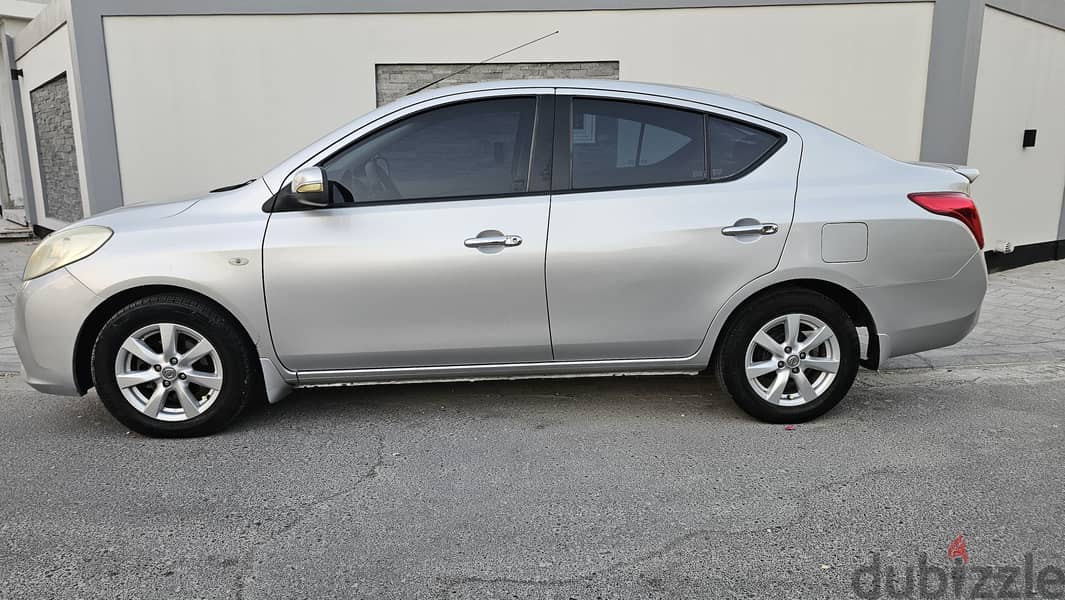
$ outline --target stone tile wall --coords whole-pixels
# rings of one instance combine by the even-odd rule
[[[475,66],[432,87],[442,87],[466,83],[495,80],[560,78],[575,79],[619,79],[619,63],[614,61],[588,62],[518,63],[489,63]],[[376,89],[378,106],[388,103],[422,86],[470,65],[466,64],[377,64],[376,69]]]
[[[70,98],[67,78],[65,74],[31,91],[30,96],[46,216],[65,222],[73,222],[83,218],[83,212],[73,128]]]

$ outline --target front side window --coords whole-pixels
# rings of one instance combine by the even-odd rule
[[[622,101],[574,98],[572,102],[571,159],[572,189],[585,189],[666,185],[703,182],[707,179],[704,116],[698,113],[654,105]]]
[[[528,96],[467,102],[433,109],[404,119],[375,132],[329,159],[322,165],[333,188],[334,203],[351,202],[360,203],[507,195],[526,192],[528,187],[530,156],[536,101]]]

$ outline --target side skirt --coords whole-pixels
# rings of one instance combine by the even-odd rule
[[[517,379],[628,375],[677,374],[695,374],[705,369],[706,360],[697,354],[690,357],[662,359],[631,359],[596,361],[578,361],[473,365],[464,365],[319,371],[303,371],[296,373],[296,386],[301,387],[329,385],[372,384],[418,382],[498,380]]]
[[[506,375],[490,376],[465,376],[438,378],[416,378],[385,380],[359,380],[331,383],[302,383],[297,386],[299,389],[312,388],[365,386],[378,385],[399,385],[403,384],[463,382],[527,380],[534,379],[569,379],[603,377],[642,376],[683,375],[695,376],[700,374],[700,371],[656,371],[589,372],[585,373],[553,374]]]

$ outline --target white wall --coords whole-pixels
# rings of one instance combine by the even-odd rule
[[[26,27],[30,21],[29,19],[15,18],[9,16],[5,16],[0,13],[0,21],[2,21],[4,32],[9,36],[13,37],[20,31]]]
[[[374,64],[389,62],[474,62],[557,29],[562,33],[506,57],[506,61],[619,60],[622,79],[664,82],[704,87],[751,97],[816,120],[898,158],[916,160],[919,152],[933,5],[929,3],[878,4],[622,11],[516,13],[267,16],[107,17],[104,24],[125,203],[164,199],[254,177],[315,138],[374,107]]]
[[[21,56],[17,61],[17,68],[22,69],[24,73],[21,87],[24,119],[37,219],[36,224],[53,229],[57,229],[67,224],[45,216],[41,173],[38,158],[31,95],[32,90],[67,72],[77,161],[80,190],[84,214],[89,215],[80,122],[77,99],[75,79],[72,75],[69,28],[65,23],[40,43]]]
[[[968,162],[982,172],[972,188],[980,211],[989,248],[998,240],[1008,240],[1017,245],[1050,241],[1058,238],[1058,226],[1065,186],[1065,32],[989,7],[985,13]],[[1024,129],[1038,129],[1036,148],[1022,149],[1022,138]]]
[[[31,19],[35,18],[48,2],[50,0],[0,0],[0,18],[13,21],[21,21],[21,26],[18,25],[8,30],[8,34],[14,34],[28,23]]]

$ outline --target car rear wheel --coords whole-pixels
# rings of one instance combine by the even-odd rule
[[[805,421],[820,416],[839,403],[849,390],[856,376],[859,360],[859,343],[855,327],[848,314],[833,300],[816,292],[792,289],[776,291],[745,306],[724,334],[716,365],[718,380],[742,409],[760,420],[775,423],[792,423]]]
[[[210,434],[229,424],[244,408],[256,387],[254,356],[242,332],[222,310],[198,298],[176,294],[164,294],[141,299],[119,310],[104,326],[96,341],[92,356],[93,380],[102,402],[119,421],[137,432],[154,437],[184,437]]]

